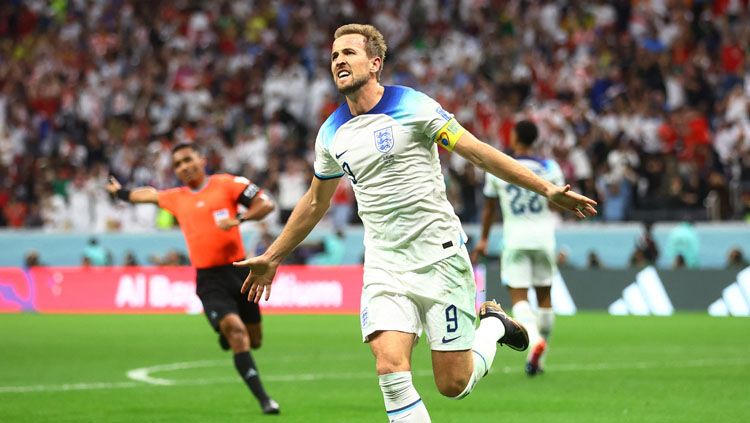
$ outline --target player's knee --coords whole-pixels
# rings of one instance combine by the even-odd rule
[[[443,396],[451,398],[456,398],[460,396],[465,390],[469,383],[469,378],[461,377],[450,377],[452,378],[437,379],[436,383],[438,390]]]
[[[376,361],[376,366],[377,374],[381,375],[405,371],[409,371],[410,369],[408,359],[405,357],[379,357]]]
[[[234,346],[243,344],[248,342],[248,334],[244,327],[238,326],[230,326],[225,332],[225,336],[230,344]]]
[[[260,348],[262,344],[262,340],[261,339],[251,338],[250,341],[250,347],[251,349],[256,350]]]

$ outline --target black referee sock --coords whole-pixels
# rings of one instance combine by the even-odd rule
[[[234,356],[234,360],[235,366],[238,372],[256,398],[261,402],[266,402],[269,398],[262,386],[258,372],[252,357],[249,351],[237,353]]]

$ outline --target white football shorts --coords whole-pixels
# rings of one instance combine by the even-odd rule
[[[510,249],[506,249],[502,251],[501,266],[501,279],[503,284],[512,288],[550,287],[552,283],[552,279],[556,266],[554,254],[552,251],[542,250]]]
[[[431,349],[441,351],[455,351],[471,349],[474,339],[476,312],[475,306],[476,288],[472,267],[466,248],[462,247],[456,254],[420,269],[409,271],[365,267],[364,271],[360,313],[360,319],[363,341],[368,342],[370,335],[377,331],[391,330],[415,334],[418,338],[424,329]]]

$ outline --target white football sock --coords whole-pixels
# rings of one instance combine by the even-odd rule
[[[542,338],[537,323],[537,318],[532,310],[528,301],[520,301],[512,306],[512,311],[514,319],[524,326],[529,336],[529,344],[532,348],[528,351],[530,355],[533,350],[533,348]]]
[[[471,393],[476,385],[489,371],[492,365],[497,349],[497,341],[505,335],[505,328],[503,324],[499,319],[492,317],[488,317],[481,320],[479,326],[475,332],[475,338],[472,350],[474,366],[472,374],[468,384],[461,394],[452,399],[462,399]]]
[[[538,311],[538,326],[540,334],[547,340],[549,340],[554,325],[555,317],[554,312],[552,308],[542,308],[540,307]]]
[[[379,376],[379,382],[384,399],[385,407],[390,423],[429,423],[431,420],[426,408],[419,395],[413,385],[412,380],[412,376],[409,371],[385,374]]]
[[[554,312],[552,308],[539,308],[538,313],[538,325],[541,336],[548,342],[554,325],[555,317]],[[540,362],[544,362],[546,355],[547,349],[540,359]]]

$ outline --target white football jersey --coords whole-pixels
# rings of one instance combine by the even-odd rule
[[[491,198],[499,198],[503,216],[503,243],[505,249],[540,249],[550,251],[555,250],[555,233],[556,219],[550,210],[546,197],[522,188],[487,173],[485,178],[484,195]],[[523,156],[519,156],[515,159],[539,176],[558,186],[564,184],[564,179],[561,168],[555,161]]]
[[[316,139],[315,176],[321,179],[337,178],[346,175],[351,180],[358,207],[358,212],[364,224],[365,265],[372,267],[402,270],[415,270],[455,254],[467,239],[452,205],[448,201],[435,140],[439,141],[456,125],[452,115],[444,111],[437,102],[421,92],[401,86],[386,86],[383,97],[369,112],[354,117],[344,102],[323,124]]]

